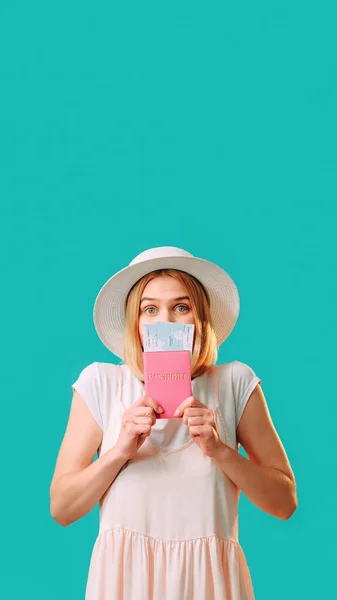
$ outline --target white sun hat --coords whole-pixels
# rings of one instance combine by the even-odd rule
[[[124,334],[125,330],[125,301],[130,290],[137,281],[150,272],[162,269],[174,269],[182,271],[195,277],[207,291],[210,301],[211,313],[218,346],[229,336],[237,321],[240,309],[240,303],[238,289],[229,274],[215,263],[194,256],[185,250],[179,248],[166,246],[153,248],[145,251],[136,256],[127,267],[119,271],[106,281],[96,297],[93,312],[94,326],[99,337],[105,346],[118,357],[123,359]]]

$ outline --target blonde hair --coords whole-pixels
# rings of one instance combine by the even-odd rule
[[[218,355],[215,332],[213,327],[210,309],[210,302],[206,291],[198,280],[185,272],[173,269],[161,269],[150,273],[141,278],[131,289],[126,299],[125,308],[126,328],[124,342],[124,361],[137,378],[144,382],[143,353],[139,330],[139,320],[140,304],[143,292],[147,284],[153,279],[159,276],[168,275],[179,281],[185,288],[190,299],[195,325],[193,350],[191,360],[191,372],[192,378],[200,376],[216,363]]]

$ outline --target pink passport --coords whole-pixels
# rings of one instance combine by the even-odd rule
[[[177,351],[143,352],[144,362],[144,374],[145,394],[155,399],[164,410],[161,414],[157,414],[157,418],[177,418],[174,414],[176,409],[184,400],[192,395],[191,372],[190,355],[189,351]]]

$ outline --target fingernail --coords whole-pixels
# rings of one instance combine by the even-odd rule
[[[180,415],[180,408],[177,408],[174,414],[175,414],[176,417],[179,413]]]
[[[164,409],[162,407],[158,407],[158,411],[160,414],[164,412]]]

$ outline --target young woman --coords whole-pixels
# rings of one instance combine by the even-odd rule
[[[127,267],[109,279],[98,293],[94,308],[94,323],[100,339],[116,355],[125,361],[120,365],[95,362],[85,367],[72,387],[74,391],[68,424],[59,453],[50,490],[52,517],[64,527],[84,516],[100,502],[99,533],[93,549],[86,590],[86,600],[252,600],[254,596],[249,570],[238,539],[238,502],[240,490],[260,509],[280,519],[288,519],[297,507],[295,479],[282,444],[273,425],[259,379],[249,366],[237,360],[216,366],[217,348],[230,335],[239,315],[239,298],[236,286],[227,273],[218,266],[178,248],[162,247],[143,252]],[[191,362],[193,395],[182,403],[176,419],[159,419],[161,408],[156,400],[144,395],[142,343],[143,324],[157,321],[189,323],[195,326],[194,344]],[[248,460],[237,452],[240,443],[247,452]]]

